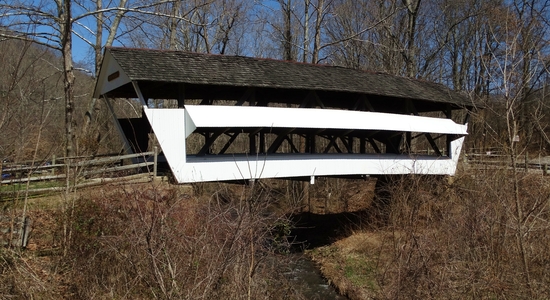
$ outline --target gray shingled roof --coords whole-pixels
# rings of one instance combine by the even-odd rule
[[[461,106],[471,106],[472,104],[466,95],[454,91],[443,85],[419,80],[379,73],[368,72],[332,66],[307,64],[236,56],[212,55],[174,51],[122,48],[107,48],[130,79],[136,81],[151,81],[208,85],[255,87],[295,89],[357,93],[409,99],[425,100],[442,103],[449,103]]]

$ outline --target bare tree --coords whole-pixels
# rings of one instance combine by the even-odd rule
[[[407,38],[405,44],[406,46],[402,54],[404,57],[406,64],[406,72],[408,77],[416,77],[416,48],[417,24],[417,20],[419,12],[421,0],[402,0],[407,12]]]
[[[76,121],[74,116],[75,104],[74,86],[75,82],[75,70],[73,62],[73,35],[83,40],[95,50],[96,69],[98,65],[101,38],[105,25],[109,24],[109,34],[106,45],[111,45],[117,36],[121,34],[119,27],[122,17],[127,14],[135,16],[151,16],[169,18],[172,14],[156,9],[174,1],[167,0],[142,3],[138,1],[128,4],[126,0],[115,3],[110,2],[106,7],[101,1],[89,2],[80,2],[76,0],[57,0],[53,3],[24,0],[18,0],[10,3],[0,2],[0,15],[4,16],[6,31],[0,32],[0,38],[27,40],[60,52],[63,61],[62,70],[64,75],[65,105],[65,156],[72,156],[76,155],[75,136]],[[96,25],[96,32],[87,26],[87,21]],[[179,19],[186,20],[184,16],[178,16]],[[90,37],[95,37],[94,43]]]
[[[357,69],[361,68],[375,70],[379,70],[375,61],[376,59],[374,54],[376,39],[372,31],[368,31],[377,23],[377,18],[381,15],[375,5],[371,4],[364,5],[361,1],[334,1],[332,8],[334,13],[334,17],[330,18],[326,27],[328,38],[327,44],[318,44],[319,51],[328,47],[332,54],[331,58],[338,64],[343,66]]]
[[[280,4],[283,22],[282,29],[281,28],[282,34],[282,53],[283,59],[288,61],[297,60],[293,52],[294,48],[294,41],[292,28],[293,24],[292,22],[293,8],[292,0],[279,0],[279,4]]]
[[[314,42],[311,62],[315,64],[319,62],[319,53],[321,49],[321,42],[322,26],[325,15],[326,17],[325,10],[325,0],[318,0],[315,9],[316,15],[314,31]]]
[[[7,28],[9,31],[0,32],[0,37],[33,41],[41,45],[51,48],[60,52],[63,62],[62,69],[64,81],[65,115],[65,153],[68,157],[74,155],[74,128],[75,124],[73,116],[74,108],[74,70],[72,54],[72,26],[73,22],[71,1],[66,1],[56,0],[55,5],[49,6],[43,3],[35,3],[31,1],[16,1],[9,4],[0,4],[0,13],[8,18],[9,22]]]
[[[37,146],[42,159],[58,150],[59,140],[55,137],[63,135],[58,131],[62,128],[53,122],[55,117],[62,117],[63,105],[56,99],[62,99],[63,89],[59,84],[62,75],[58,70],[61,66],[60,60],[48,49],[34,46],[31,42],[16,40],[6,40],[0,42],[0,61],[3,67],[0,71],[0,129],[2,133],[0,137],[0,158],[7,158],[16,161],[32,159],[32,153]],[[43,142],[36,146],[36,139],[40,126],[48,129]],[[50,112],[41,120],[42,112]]]
[[[89,46],[93,48],[94,54],[94,74],[98,75],[102,57],[103,59],[102,50],[103,48],[112,46],[117,35],[121,20],[126,11],[124,9],[127,3],[127,0],[120,0],[118,6],[119,10],[117,10],[108,29],[109,34],[106,40],[105,44],[103,44],[103,31],[106,26],[104,9],[102,0],[96,0],[96,18],[95,43],[83,37],[82,38]],[[82,141],[92,141],[92,143],[97,144],[93,141],[101,141],[101,134],[98,128],[97,112],[98,110],[96,98],[91,97],[88,104],[87,109],[84,115],[84,121],[82,125],[81,136],[81,143],[84,143],[84,151],[89,150],[90,144]]]
[[[518,2],[501,9],[494,23],[490,24],[491,36],[496,43],[504,46],[491,53],[496,66],[491,77],[499,80],[490,82],[497,89],[505,104],[505,111],[503,117],[506,122],[506,138],[505,145],[510,155],[512,168],[511,175],[513,186],[513,194],[515,207],[512,211],[512,216],[515,221],[514,227],[518,254],[522,263],[524,284],[533,297],[531,270],[531,261],[530,250],[526,245],[530,234],[531,222],[537,222],[529,216],[535,211],[525,207],[525,202],[520,191],[522,183],[518,167],[519,158],[527,155],[527,145],[520,142],[521,131],[520,126],[522,118],[525,95],[536,83],[538,70],[543,64],[542,60],[536,60],[534,54],[545,52],[534,40],[535,30],[533,16],[541,15],[541,11],[533,12],[536,8],[525,2]]]
[[[196,52],[225,54],[229,53],[238,54],[244,49],[241,44],[243,36],[251,27],[247,23],[247,12],[251,6],[249,2],[241,0],[213,0],[209,1],[175,1],[169,5],[160,5],[156,7],[156,14],[138,18],[130,13],[124,21],[127,28],[135,28],[123,39],[125,43],[136,46],[189,51]]]

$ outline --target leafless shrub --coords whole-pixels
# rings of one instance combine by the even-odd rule
[[[74,259],[73,286],[79,298],[114,298],[211,299],[215,298],[234,299],[285,299],[296,295],[272,261],[286,241],[276,238],[279,233],[277,225],[287,221],[269,211],[269,201],[264,190],[259,185],[222,187],[206,201],[199,201],[184,194],[179,193],[177,189],[151,185],[143,189],[123,189],[114,194],[79,200],[72,226],[74,233],[73,244],[69,252],[70,257]],[[279,256],[276,260],[285,259]]]
[[[385,230],[389,232],[383,246],[387,251],[379,256],[380,266],[378,279],[383,298],[394,299],[403,298],[441,299],[446,298],[532,298],[545,299],[550,297],[548,264],[550,260],[550,239],[549,209],[550,186],[542,176],[523,174],[520,179],[520,194],[525,215],[518,223],[511,179],[506,169],[495,170],[475,172],[458,176],[451,182],[418,176],[398,178],[388,185],[388,191],[391,196],[390,215]],[[518,224],[523,227],[524,236],[521,240],[516,237]],[[523,261],[520,242],[524,244],[526,262]],[[529,274],[525,273],[524,265],[529,266]]]
[[[55,291],[49,291],[47,281],[43,278],[42,274],[37,274],[35,269],[30,266],[27,258],[23,257],[18,251],[5,248],[0,248],[0,299],[21,299],[38,298],[43,297],[46,295],[55,295]]]

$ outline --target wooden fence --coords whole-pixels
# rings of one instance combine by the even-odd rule
[[[21,163],[0,164],[0,169],[2,176],[1,184],[2,188],[9,185],[14,187],[13,191],[0,191],[0,200],[9,201],[19,196],[18,191],[23,191],[15,185],[28,184],[23,190],[27,195],[34,194],[41,194],[53,192],[62,192],[67,185],[58,183],[57,186],[45,188],[33,188],[30,184],[40,181],[63,181],[67,183],[67,175],[70,176],[71,185],[77,187],[89,186],[101,184],[106,182],[136,180],[138,176],[148,175],[147,180],[154,180],[157,176],[158,151],[155,146],[154,151],[127,155],[120,155],[101,157],[77,157],[54,159],[47,164]],[[27,247],[32,222],[28,216],[20,217],[10,216],[0,213],[0,247]],[[108,178],[105,175],[128,170],[135,170],[136,175]],[[147,174],[141,171],[146,168]],[[125,164],[129,159],[133,162]]]
[[[1,185],[9,185],[41,181],[53,181],[66,180],[68,174],[72,182],[80,182],[95,176],[109,174],[122,171],[135,170],[140,173],[142,169],[147,168],[147,174],[152,175],[153,179],[157,177],[158,151],[156,146],[154,151],[134,154],[110,156],[104,157],[88,157],[52,158],[51,162],[38,165],[31,163],[27,164],[23,163],[13,163],[0,165],[0,169],[2,176]],[[133,162],[128,164],[123,163],[129,160]],[[64,163],[57,163],[60,161]]]
[[[497,149],[493,149],[481,152],[471,150],[463,156],[466,164],[470,167],[478,168],[495,167],[513,167],[512,163],[511,156],[502,152]],[[545,176],[549,174],[550,170],[550,157],[544,157],[537,159],[529,159],[528,153],[525,153],[517,157],[515,167],[526,172],[535,172],[540,171]]]

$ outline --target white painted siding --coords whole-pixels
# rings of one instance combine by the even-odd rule
[[[467,125],[459,125],[450,120],[433,118],[376,113],[312,109],[202,106],[189,106],[185,109],[144,109],[176,179],[181,183],[269,178],[280,178],[314,176],[349,175],[417,174],[454,175],[464,138],[459,138],[451,142],[451,157],[415,156],[388,154],[275,154],[251,156],[239,155],[185,156],[185,138],[198,127],[278,127],[301,128],[338,128],[368,130],[387,130],[466,135]]]

